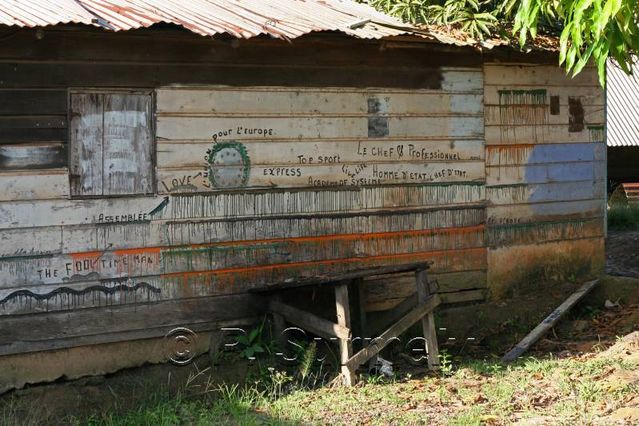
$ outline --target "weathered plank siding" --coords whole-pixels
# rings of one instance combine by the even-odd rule
[[[234,44],[159,29],[113,34],[65,28],[47,30],[35,44],[30,31],[18,31],[0,45],[0,96],[16,107],[0,106],[0,184],[0,320],[11,327],[0,330],[0,355],[162,335],[173,326],[188,326],[199,331],[256,315],[247,291],[279,281],[389,263],[434,260],[433,271],[444,292],[486,288],[483,72],[476,57],[441,51],[435,61],[410,49],[380,49],[380,43],[328,36],[290,43],[260,39]],[[398,302],[405,287],[400,277],[392,282],[370,281],[368,300],[371,309],[382,309]],[[135,131],[141,148],[152,129],[152,151],[110,149]],[[131,175],[132,164],[143,170],[153,160],[152,175]],[[146,99],[131,100],[130,93],[151,93],[154,111]],[[113,185],[108,173],[116,169],[123,173]],[[128,110],[125,122],[116,114],[110,110]],[[482,298],[482,292],[467,292],[467,299]]]
[[[558,67],[514,64],[485,64],[484,69],[485,84],[486,164],[488,272],[489,287],[496,297],[515,289],[533,286],[535,281],[550,279],[565,279],[598,271],[602,267],[604,243],[605,147],[603,142],[604,108],[604,94],[598,83],[595,69],[588,68],[574,79],[568,79]]]
[[[494,296],[539,277],[589,273],[603,258],[603,97],[592,69],[569,81],[552,65],[485,64],[478,52],[424,43],[365,41],[330,35],[305,36],[292,43],[257,38],[246,42],[204,38],[173,30],[157,29],[108,34],[95,30],[66,27],[45,29],[40,40],[28,29],[0,35],[0,236],[0,355],[159,336],[177,325],[203,331],[256,315],[248,291],[275,282],[375,265],[431,260],[442,293],[456,294],[458,302],[483,298],[488,284]],[[383,310],[396,304],[414,288],[412,281],[400,276],[393,280],[369,280],[366,300],[370,310]],[[120,142],[134,134],[136,143],[129,153]]]

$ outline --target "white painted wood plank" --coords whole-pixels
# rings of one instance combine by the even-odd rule
[[[480,94],[453,94],[445,92],[378,92],[374,90],[338,90],[275,88],[253,88],[200,87],[179,89],[171,88],[157,90],[157,111],[159,115],[232,115],[304,115],[369,114],[369,102],[378,102],[383,104],[385,114],[440,114],[444,112],[478,114],[482,112],[482,98]]]
[[[17,228],[0,230],[0,258],[49,255],[62,253],[62,227],[58,226],[50,226],[38,228]]]
[[[332,215],[314,215],[312,219],[303,215],[296,218],[253,218],[249,217],[237,218],[233,221],[217,220],[206,220],[154,221],[148,224],[139,224],[133,223],[95,226],[91,225],[65,226],[63,230],[63,253],[128,249],[143,247],[165,247],[177,245],[193,245],[234,241],[267,240],[353,234],[395,232],[422,229],[437,229],[479,225],[485,221],[483,207],[478,203],[468,205],[467,209],[445,207],[428,211],[410,210],[393,214],[380,215],[375,212],[362,212],[348,216],[336,217]],[[28,249],[32,241],[16,242],[16,248],[21,243]]]
[[[480,68],[472,69],[455,69],[442,67],[443,74],[442,90],[454,92],[483,92],[484,76]]]
[[[314,165],[365,162],[384,162],[395,161],[399,163],[416,162],[439,162],[463,160],[480,160],[484,158],[484,140],[437,140],[417,141],[389,140],[377,141],[373,139],[365,139],[358,141],[246,141],[242,143],[252,166],[261,165],[291,165],[314,164]],[[174,143],[160,141],[157,146],[158,168],[194,167],[206,165],[207,151],[215,147],[210,141],[187,141]]]
[[[483,185],[475,184],[436,184],[421,186],[320,188],[302,191],[275,190],[266,192],[235,192],[196,194],[185,196],[170,196],[166,202],[164,196],[152,197],[135,197],[87,200],[51,200],[10,202],[0,203],[0,229],[81,224],[119,224],[160,220],[221,219],[227,218],[304,215],[354,212],[397,207],[411,207],[462,204],[481,201],[485,196]]]
[[[0,201],[38,200],[67,198],[69,195],[69,178],[68,171],[65,167],[64,169],[40,170],[35,170],[8,172],[1,172],[0,175]]]
[[[266,139],[297,139],[367,138],[369,134],[369,122],[367,117],[320,117],[316,118],[306,117],[254,117],[236,118],[214,117],[157,117],[157,140],[187,140],[191,139],[210,140],[241,140],[261,138]],[[483,137],[483,116],[406,117],[392,116],[387,118],[388,137],[421,138],[432,138]]]
[[[484,181],[484,161],[458,161],[456,162],[428,163],[356,163],[337,165],[311,165],[252,167],[248,172],[248,179],[243,182],[241,172],[234,168],[217,168],[210,171],[199,169],[158,169],[158,194],[206,191],[228,188],[276,188],[339,186],[364,186],[409,183],[478,182]],[[186,180],[188,184],[171,190],[169,183]],[[227,171],[236,173],[233,178],[226,178]]]

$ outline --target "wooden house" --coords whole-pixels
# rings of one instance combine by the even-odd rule
[[[319,274],[328,276],[363,267],[432,260],[431,279],[437,280],[443,302],[451,303],[500,298],[520,290],[534,291],[540,281],[597,274],[604,262],[605,169],[604,96],[592,67],[570,80],[558,67],[555,51],[536,49],[526,55],[507,45],[480,49],[441,32],[413,29],[362,5],[338,0],[230,0],[137,2],[133,0],[0,1],[0,390],[44,379],[108,371],[161,357],[153,343],[177,326],[203,334],[226,325],[242,324],[262,315],[251,300],[251,290]],[[390,308],[413,292],[404,276],[391,280],[368,279],[364,296],[370,313]]]

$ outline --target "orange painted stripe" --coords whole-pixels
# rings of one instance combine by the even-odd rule
[[[451,253],[458,254],[487,253],[487,247],[479,247],[477,248],[450,250],[444,250],[424,252],[397,254],[399,255],[389,255],[365,257],[347,258],[302,262],[294,262],[283,264],[276,264],[253,266],[254,267],[220,269],[207,271],[197,271],[169,273],[160,275],[161,278],[181,277],[186,278],[193,276],[207,276],[237,273],[251,273],[270,270],[281,269],[337,264],[365,263],[369,262],[386,261],[390,262],[411,259],[420,259],[427,260],[424,258],[450,255]]]
[[[182,250],[187,248],[198,249],[225,246],[229,247],[238,246],[280,243],[298,243],[315,242],[338,241],[348,241],[370,239],[380,239],[398,237],[413,237],[437,235],[463,235],[482,231],[486,228],[484,224],[466,227],[433,228],[422,230],[396,231],[390,232],[355,234],[332,234],[319,236],[252,240],[246,240],[223,242],[168,246],[160,246],[114,250],[113,253],[117,255],[157,254],[163,251],[176,250]],[[73,253],[69,254],[74,258],[99,257],[110,251],[106,250],[104,252],[98,251]]]

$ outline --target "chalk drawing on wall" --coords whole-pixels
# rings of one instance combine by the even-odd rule
[[[243,144],[233,141],[215,143],[212,148],[207,151],[206,159],[209,171],[208,176],[211,183],[215,188],[230,188],[245,187],[248,183],[250,168],[250,159]]]

